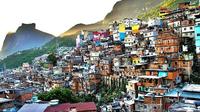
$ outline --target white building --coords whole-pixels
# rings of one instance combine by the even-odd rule
[[[148,21],[148,27],[158,26],[162,25],[162,21],[159,19],[152,19]]]
[[[185,37],[194,38],[195,34],[194,36],[194,26],[185,26],[181,28],[182,30],[182,37]]]

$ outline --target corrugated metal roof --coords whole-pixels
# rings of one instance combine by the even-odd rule
[[[18,112],[44,112],[45,110],[49,105],[50,104],[25,104],[24,106],[23,104],[23,108],[22,106]]]
[[[168,91],[170,92],[165,93],[165,95],[163,96],[168,97],[178,97],[178,91],[180,94],[180,90],[182,89],[176,88],[175,89]]]
[[[196,99],[200,99],[200,93],[192,92],[182,92],[180,96],[186,98]]]
[[[199,92],[200,94],[200,85],[198,84],[189,84],[185,86],[184,86],[182,90],[185,91],[195,92]]]
[[[76,104],[65,103],[53,106],[49,106],[45,111],[46,112],[56,112],[61,111],[66,112],[70,110],[72,108],[76,108],[77,111],[96,111],[97,110],[96,106],[94,102],[84,102],[82,103],[74,103]]]

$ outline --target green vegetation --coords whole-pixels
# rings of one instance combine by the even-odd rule
[[[99,88],[100,88],[97,93],[98,93],[98,94],[100,97],[99,101],[97,103],[98,105],[107,104],[111,102],[115,99],[117,98],[118,99],[122,97],[124,95],[121,93],[126,92],[126,86],[128,82],[126,78],[122,78],[122,81],[118,82],[118,80],[114,79],[111,80],[111,84],[112,84],[109,88],[108,85],[107,86],[103,80],[102,82]]]
[[[6,67],[9,68],[14,68],[19,66],[23,63],[26,62],[31,63],[34,58],[41,55],[51,52],[53,52],[56,48],[56,46],[75,46],[75,38],[72,38],[76,36],[77,35],[73,35],[71,36],[60,38],[56,38],[51,41],[42,47],[40,48],[27,50],[23,51],[19,54],[16,53],[16,54],[11,55],[4,59],[5,60],[0,61],[0,67],[3,67],[3,64],[6,64]],[[193,3],[191,4],[197,5],[198,1],[199,0],[163,0],[163,2],[151,9],[150,9],[146,12],[139,15],[138,18],[143,20],[147,20],[148,18],[152,18],[159,17],[159,11],[160,7],[165,7],[171,9],[176,9],[178,7],[178,3],[183,2],[190,1]]]
[[[117,98],[121,98],[123,95],[122,93],[126,91],[126,89],[125,87],[127,83],[127,80],[125,79],[120,83],[120,87],[116,86],[119,85],[117,81],[116,80],[112,80],[112,86],[110,87],[102,83],[100,85],[96,93],[98,93],[99,99],[97,99],[96,94],[81,94],[77,95],[73,94],[71,90],[66,88],[56,88],[48,92],[40,93],[37,95],[39,99],[45,101],[49,101],[54,99],[58,99],[59,101],[59,103],[64,103],[68,102],[72,103],[83,102],[94,102],[98,104],[98,105],[102,105],[103,104],[112,102],[113,100]]]
[[[77,96],[78,95],[73,94],[71,90],[70,89],[58,87],[59,88],[56,88],[48,92],[41,93],[37,94],[39,100],[46,101],[55,100],[53,99],[58,99],[59,101],[59,103],[71,103],[86,102],[97,102],[96,96],[92,94],[89,94],[85,95],[85,94]]]
[[[195,5],[198,3],[196,1],[198,0],[163,0],[163,2],[151,9],[146,12],[141,14],[141,15],[138,16],[139,19],[146,20],[150,18],[152,18],[159,17],[160,7],[163,7],[173,10],[177,8],[178,8],[178,3],[185,2],[189,2],[190,1]]]
[[[103,86],[105,87],[101,87],[103,88],[101,89],[99,94],[100,96],[100,101],[98,101],[98,105],[107,104],[111,102],[113,102],[114,99],[122,97],[123,93],[122,95],[122,90],[119,88],[114,88],[116,89],[110,88],[105,88],[108,86]]]
[[[200,80],[199,82],[200,78],[200,74],[198,73],[200,73],[200,69],[198,68],[200,68],[200,64],[196,53],[195,52],[194,56],[192,69],[192,73],[190,79],[191,77],[190,82],[197,84],[200,84]]]
[[[59,101],[59,103],[69,103],[67,102],[71,103],[75,103],[80,102],[80,99],[71,92],[71,90],[64,88],[56,88],[48,92],[40,93],[37,95],[39,100],[48,101],[56,99],[60,100]]]
[[[52,53],[47,57],[47,61],[52,64],[54,65],[52,66],[56,66],[57,64],[57,59],[55,54],[53,53]]]
[[[15,54],[9,56],[0,62],[0,67],[3,67],[4,64],[6,64],[6,67],[9,68],[14,68],[18,67],[24,63],[26,62],[31,63],[34,58],[38,56],[40,56],[47,53],[54,52],[56,49],[56,47],[61,46],[66,46],[70,47],[75,46],[75,35],[72,35],[72,36],[60,38],[58,37],[52,40],[48,43],[42,47],[28,50],[23,51],[19,53],[15,53]]]

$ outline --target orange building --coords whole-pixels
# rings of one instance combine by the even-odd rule
[[[163,96],[159,95],[158,95],[155,93],[149,93],[145,95],[144,100],[144,104],[146,105],[147,109],[148,110],[150,111],[148,112],[162,112],[163,110]]]
[[[178,53],[179,49],[179,39],[176,34],[175,35],[172,31],[168,30],[169,31],[165,31],[159,32],[159,35],[156,41],[156,48],[155,46],[156,52],[157,54],[162,55],[176,53]]]
[[[62,68],[62,71],[65,73],[69,73],[73,71],[73,67],[72,64],[68,64],[68,65]]]
[[[178,4],[179,9],[184,10],[184,9],[188,9],[190,5],[190,2],[183,2]]]

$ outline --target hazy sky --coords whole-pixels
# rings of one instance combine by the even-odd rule
[[[74,25],[78,23],[83,23],[87,24],[96,22],[103,19],[107,13],[111,11],[113,6],[118,0],[0,0],[0,48],[2,47],[3,41],[5,37],[8,32],[15,32],[17,28],[17,27],[21,25],[21,23],[36,23],[36,28],[41,30],[52,34],[56,36],[60,35],[62,33]]]

